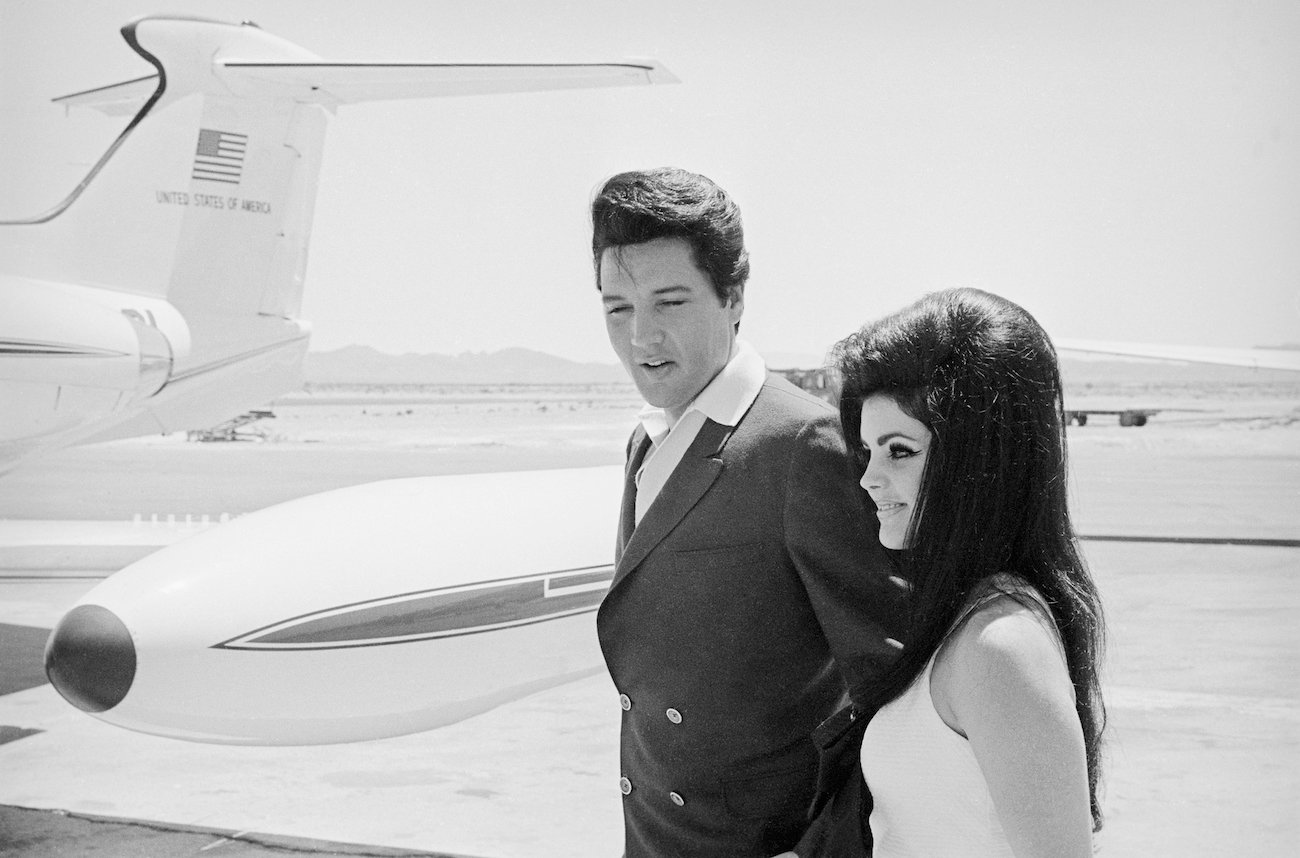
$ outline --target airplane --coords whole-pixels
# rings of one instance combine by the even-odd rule
[[[676,78],[653,59],[600,63],[488,64],[329,62],[248,22],[237,24],[177,16],[144,16],[121,27],[126,43],[157,70],[153,74],[55,99],[58,104],[131,117],[125,128],[67,197],[46,212],[24,219],[0,221],[0,414],[0,474],[39,453],[81,443],[210,427],[300,387],[311,326],[299,316],[317,183],[328,117],[341,106],[363,101],[674,83]]]
[[[1067,338],[1054,338],[1053,342],[1058,351],[1175,361],[1291,371],[1300,371],[1300,350],[1285,348],[1237,348],[1125,342]]]
[[[1183,362],[1290,371],[1300,371],[1300,352],[1293,349],[1239,349],[1216,347],[1140,343],[1061,338],[1053,341],[1058,351]],[[1140,427],[1146,425],[1149,420],[1163,409],[1138,407],[1106,408],[1067,408],[1065,412],[1066,422],[1084,426],[1092,415],[1116,416],[1120,426]]]
[[[81,710],[124,728],[191,741],[233,744],[321,744],[387,737],[444,726],[518,697],[602,670],[594,627],[595,610],[612,580],[612,538],[623,473],[615,467],[383,481],[289,501],[214,527],[143,558],[91,589],[56,625],[44,651],[47,675],[58,692]],[[44,216],[16,225],[31,241],[19,254],[21,275],[2,281],[20,320],[32,323],[21,345],[30,347],[0,380],[36,418],[3,427],[1,452],[12,462],[40,448],[214,422],[296,385],[309,331],[297,313],[325,111],[363,97],[444,93],[451,84],[425,66],[326,65],[253,27],[147,17],[123,28],[128,42],[159,69],[156,76],[70,97],[70,101],[130,112],[126,102],[146,98],[132,123],[69,200]],[[655,63],[568,67],[544,86],[663,82],[667,73]],[[98,238],[77,212],[101,213],[123,198],[141,203],[121,218],[129,234]],[[471,90],[519,88],[518,66],[499,76],[491,66]],[[167,260],[149,252],[162,236],[177,248]],[[126,274],[145,269],[129,291]],[[280,143],[261,144],[263,130]],[[54,259],[67,270],[48,272]]]
[[[1233,348],[1108,341],[1068,338],[1053,338],[1053,344],[1058,352],[1124,357],[1183,363],[1199,363],[1267,370],[1300,371],[1300,350],[1285,348]],[[1065,424],[1086,425],[1091,415],[1115,416],[1122,427],[1141,427],[1164,409],[1142,407],[1104,408],[1085,407],[1071,408],[1066,403]],[[833,369],[824,367],[816,369],[789,369],[780,371],[793,383],[833,404],[838,399],[838,386]]]
[[[311,328],[298,316],[326,122],[339,106],[370,100],[675,83],[677,79],[656,61],[544,64],[331,63],[253,25],[171,16],[145,16],[122,27],[125,42],[156,69],[154,74],[56,99],[58,103],[132,118],[74,191],[47,212],[0,226],[0,472],[43,452],[79,443],[207,427],[299,387]],[[176,554],[139,562],[100,586],[59,623],[46,648],[47,673],[60,692],[77,706],[129,727],[208,742],[318,744],[400,734],[440,726],[534,691],[591,674],[603,666],[595,644],[594,611],[614,572],[605,518],[617,508],[618,468],[544,474],[429,479],[383,483],[310,499],[239,522],[228,557],[225,538],[196,542],[189,576],[176,576]],[[498,532],[505,496],[525,525],[512,528],[513,541],[474,545],[465,535]],[[365,533],[346,545],[316,538],[281,538],[281,527],[297,535]],[[375,539],[397,546],[394,563],[373,563]],[[153,624],[163,614],[177,621],[165,632]],[[295,585],[281,577],[291,570],[307,577]],[[575,520],[591,523],[558,541]]]

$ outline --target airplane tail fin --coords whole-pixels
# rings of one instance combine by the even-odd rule
[[[187,19],[141,18],[121,30],[128,44],[158,70],[155,75],[61,99],[68,106],[96,106],[110,113],[135,112],[132,120],[71,194],[48,212],[25,220],[3,222],[5,273],[37,281],[97,287],[146,299],[162,299],[178,311],[184,331],[160,322],[173,347],[174,377],[212,367],[215,363],[296,341],[304,352],[308,327],[298,319],[312,215],[326,122],[325,108],[317,104],[301,104],[272,92],[233,92],[221,75],[220,58],[233,55],[265,59],[310,59],[308,52],[255,27]]]
[[[298,386],[310,328],[298,318],[327,118],[337,106],[357,101],[675,82],[655,61],[558,64],[330,63],[255,26],[183,17],[150,16],[134,20],[121,29],[127,44],[157,69],[153,75],[56,99],[66,107],[87,107],[134,117],[72,193],[49,211],[27,219],[0,221],[0,273],[13,290],[41,303],[68,289],[92,292],[110,315],[120,313],[151,336],[150,361],[166,365],[165,382],[149,386],[147,416],[163,431],[209,425],[210,414],[251,407]],[[116,428],[121,435],[139,430],[130,425]]]

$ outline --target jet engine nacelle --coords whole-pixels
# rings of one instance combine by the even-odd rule
[[[57,690],[74,705],[112,724],[151,734],[211,743],[293,745],[357,741],[406,734],[446,725],[541,689],[593,674],[604,668],[594,627],[594,614],[612,578],[612,539],[622,482],[620,467],[391,480],[328,492],[271,507],[205,531],[146,557],[94,587],[57,625],[46,648],[46,671]]]
[[[169,380],[175,359],[189,351],[189,330],[181,315],[165,300],[67,284],[0,276],[0,344],[6,359],[0,362],[0,399],[7,404],[0,412],[0,451],[64,433],[73,434],[93,420],[124,410],[158,393]]]

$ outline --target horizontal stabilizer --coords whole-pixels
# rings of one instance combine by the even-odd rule
[[[68,107],[89,107],[97,109],[108,115],[121,115],[134,116],[147,99],[156,91],[158,84],[158,74],[151,74],[146,76],[53,99],[55,103]]]
[[[491,63],[473,64],[348,62],[336,63],[292,61],[263,62],[219,60],[220,74],[233,88],[251,95],[253,90],[303,103],[341,104],[380,100],[542,91],[562,89],[676,83],[677,79],[655,60],[639,60],[616,63],[567,63],[539,64]]]
[[[656,60],[641,59],[615,63],[564,63],[542,64],[495,63],[421,63],[216,60],[213,72],[238,95],[286,98],[299,103],[331,106],[369,101],[540,91],[567,89],[678,83],[678,79]],[[158,75],[147,76],[58,98],[54,102],[69,107],[90,107],[110,115],[134,115],[157,88]]]
[[[1069,339],[1055,339],[1054,343],[1059,350],[1153,359],[1296,371],[1300,371],[1300,351],[1289,349],[1245,349],[1198,346],[1172,345]]]

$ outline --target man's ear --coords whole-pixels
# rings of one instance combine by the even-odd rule
[[[732,318],[733,323],[738,324],[744,311],[744,286],[742,285],[732,289],[727,301],[727,306],[733,309]]]

